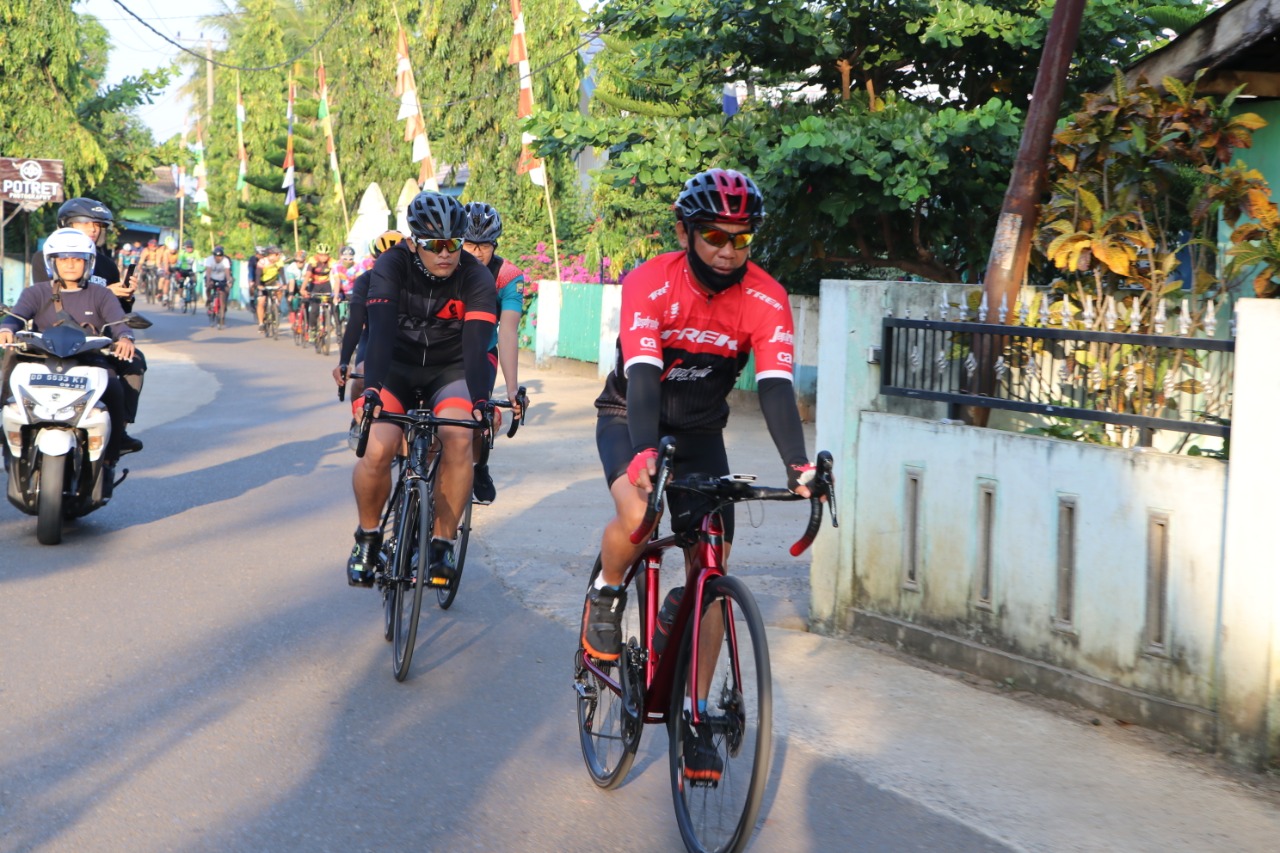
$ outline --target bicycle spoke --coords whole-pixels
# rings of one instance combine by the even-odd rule
[[[739,579],[724,576],[707,585],[704,623],[719,613],[726,630],[717,632],[704,625],[703,641],[718,640],[719,650],[706,699],[706,709],[696,730],[689,723],[691,701],[688,672],[692,639],[692,619],[688,623],[676,675],[679,688],[673,695],[670,766],[673,794],[680,831],[690,851],[739,851],[749,842],[760,806],[770,765],[772,734],[771,676],[763,622],[753,598]]]

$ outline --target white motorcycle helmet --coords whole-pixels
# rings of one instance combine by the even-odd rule
[[[82,277],[76,284],[80,286],[86,286],[93,272],[96,260],[96,247],[92,238],[75,228],[65,227],[54,231],[45,241],[43,251],[46,269],[51,281],[59,281],[55,258],[82,258],[85,262]]]

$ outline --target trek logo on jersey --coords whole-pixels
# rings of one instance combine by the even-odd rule
[[[784,308],[781,303],[766,294],[751,288],[746,288],[745,292],[749,295],[769,305],[776,310],[780,311]]]
[[[460,320],[464,318],[465,305],[461,300],[455,299],[449,299],[436,315],[438,318],[448,320]]]
[[[659,327],[659,321],[655,318],[646,316],[640,312],[635,312],[632,325],[629,331],[634,331],[638,329],[650,329],[657,330]]]
[[[777,326],[769,340],[770,343],[777,342],[782,342],[791,345],[794,343],[794,335],[784,330],[783,326]]]
[[[661,381],[688,381],[704,378],[712,372],[712,367],[679,367],[683,360],[677,358],[661,377]]]
[[[681,329],[673,329],[662,332],[661,336],[663,340],[686,341],[693,343],[708,344],[717,348],[727,349],[734,352],[738,351],[738,341],[723,333],[712,330],[702,330],[689,327]]]
[[[648,298],[651,301],[655,301],[661,296],[669,291],[670,287],[669,282],[665,282],[663,286],[649,293]]]

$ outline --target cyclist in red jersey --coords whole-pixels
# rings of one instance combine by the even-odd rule
[[[804,438],[793,389],[793,324],[786,290],[760,267],[749,261],[749,245],[764,214],[763,198],[753,180],[734,170],[710,169],[688,179],[674,204],[676,236],[683,251],[659,255],[630,272],[622,286],[622,318],[615,365],[598,400],[597,446],[616,511],[601,537],[601,571],[584,604],[582,642],[589,653],[602,660],[617,660],[622,644],[620,624],[627,593],[621,588],[626,568],[639,557],[645,545],[632,545],[629,535],[640,526],[656,469],[657,445],[662,434],[676,437],[675,477],[697,472],[718,476],[730,473],[722,434],[729,414],[727,398],[751,353],[755,353],[759,401],[769,430],[785,466],[791,490],[807,497],[814,470],[805,453]],[[694,778],[719,778],[720,760],[707,732],[693,732],[686,755],[686,774]],[[673,493],[667,497],[673,526],[690,524],[697,508]],[[712,660],[700,662],[699,671],[711,674],[719,642],[701,643]],[[734,533],[732,507],[724,511],[726,556]],[[723,630],[709,618],[703,621],[704,631]]]

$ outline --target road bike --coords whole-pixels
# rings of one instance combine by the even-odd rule
[[[442,419],[428,409],[414,408],[403,414],[383,411],[376,419],[404,427],[406,453],[394,462],[398,473],[381,520],[383,544],[374,576],[374,586],[381,591],[384,609],[384,638],[391,642],[393,673],[397,681],[404,681],[408,676],[415,645],[424,587],[435,586],[440,606],[445,609],[453,603],[463,568],[470,527],[470,499],[459,522],[459,541],[455,553],[457,565],[450,579],[429,576],[430,555],[435,516],[435,488],[440,456],[439,428],[453,426],[483,431],[485,445],[493,446],[493,409],[512,407],[509,401],[488,402],[482,420]],[[357,457],[364,456],[372,419],[366,415],[361,422],[356,449]],[[513,419],[508,435],[513,437],[522,419]]]
[[[307,320],[305,303],[297,296],[290,296],[288,300],[292,320],[291,325],[293,340],[296,346],[305,346],[309,342],[308,337],[309,326]]]
[[[182,313],[194,313],[196,309],[197,297],[197,292],[196,279],[193,274],[189,274],[183,279],[181,293],[181,309]]]
[[[624,585],[630,590],[622,621],[624,644],[617,661],[595,659],[578,643],[574,677],[581,750],[591,779],[602,789],[620,786],[635,759],[644,724],[666,723],[669,737],[669,770],[677,822],[688,851],[740,852],[750,839],[762,801],[772,754],[772,683],[765,627],[754,597],[740,578],[726,574],[723,509],[736,502],[763,500],[795,501],[805,499],[787,489],[755,486],[753,475],[672,477],[675,441],[665,437],[660,445],[657,473],[642,525],[630,535],[635,544],[651,539],[642,554],[627,570]],[[833,528],[837,523],[832,486],[832,456],[824,451],[818,455],[807,529],[789,551],[795,557],[808,548],[821,526],[825,496]],[[660,610],[660,566],[665,551],[683,548],[687,563],[685,587],[670,592]],[[699,511],[680,519],[679,530],[663,537],[656,531],[666,494],[680,491]],[[713,744],[720,775],[686,766],[686,752],[696,744],[698,731]],[[602,567],[598,558],[590,579],[593,584]]]
[[[280,315],[279,311],[279,287],[263,286],[261,289],[264,296],[263,318],[262,331],[264,337],[278,340]]]
[[[154,304],[157,298],[159,271],[157,267],[149,265],[143,265],[141,274],[142,282],[143,297],[148,304]]]
[[[330,332],[331,328],[330,315],[332,294],[318,294],[310,298],[317,301],[316,326],[312,333],[315,351],[319,354],[330,355]]]
[[[214,285],[207,310],[210,327],[224,328],[227,308],[225,286]]]

